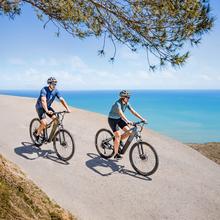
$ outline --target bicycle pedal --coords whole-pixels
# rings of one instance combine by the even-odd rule
[[[122,153],[123,149],[123,146],[119,146],[118,153],[120,154],[124,154]]]

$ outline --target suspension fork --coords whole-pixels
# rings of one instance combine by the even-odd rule
[[[59,139],[61,146],[63,142],[65,145],[66,142],[64,132],[60,132],[60,127],[59,130]],[[61,126],[61,129],[63,129],[63,126]],[[61,133],[62,133],[62,134],[61,135]],[[62,137],[62,138],[61,139],[61,137]]]
[[[141,139],[138,143],[138,152],[140,156],[144,154],[143,149],[143,145],[142,147]]]
[[[138,152],[140,156],[144,154],[143,150],[142,143],[141,135],[137,133],[136,136],[136,142],[138,145]]]

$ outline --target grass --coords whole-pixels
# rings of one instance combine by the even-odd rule
[[[0,220],[27,220],[34,219],[53,220],[72,220],[76,219],[72,214],[67,211],[63,209],[57,204],[49,199],[49,197],[30,180],[26,178],[26,177],[18,167],[12,163],[8,161],[0,154]]]

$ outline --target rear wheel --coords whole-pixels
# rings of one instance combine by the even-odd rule
[[[106,158],[106,159],[111,158],[114,154],[114,136],[112,132],[110,130],[106,129],[103,128],[98,131],[95,136],[95,144],[97,151],[101,157]]]
[[[39,147],[40,146],[44,143],[44,138],[45,140],[44,134],[41,134],[39,140],[37,141],[35,136],[34,133],[38,131],[37,130],[39,127],[41,123],[40,120],[41,119],[35,118],[30,122],[29,131],[30,137],[32,141],[35,145]]]
[[[148,176],[151,175],[157,170],[159,162],[157,153],[151,145],[145,142],[137,142],[132,146],[130,150],[129,157],[131,164],[135,171],[144,176]]]
[[[64,161],[68,161],[69,160],[73,157],[75,149],[75,144],[72,136],[69,131],[65,130],[66,129],[61,129],[56,132],[53,139],[53,143],[55,152],[57,154],[58,158]]]

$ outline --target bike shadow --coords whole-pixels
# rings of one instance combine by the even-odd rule
[[[33,143],[27,142],[21,142],[22,146],[16,147],[14,150],[15,153],[20,156],[26,159],[31,160],[35,160],[41,157],[41,158],[48,159],[60,164],[67,165],[70,163],[63,161],[58,158],[53,150],[44,150],[39,147],[36,147]]]
[[[135,172],[127,169],[124,169],[124,166],[116,164],[117,160],[107,159],[105,159],[98,155],[94,153],[87,153],[87,156],[91,158],[85,162],[86,166],[96,173],[102,176],[107,176],[111,175],[116,172],[120,173],[121,174],[128,175],[135,178],[141,179],[146,181],[150,181],[153,180],[149,177],[142,176]],[[97,168],[109,168],[112,170],[109,172],[102,172]]]

